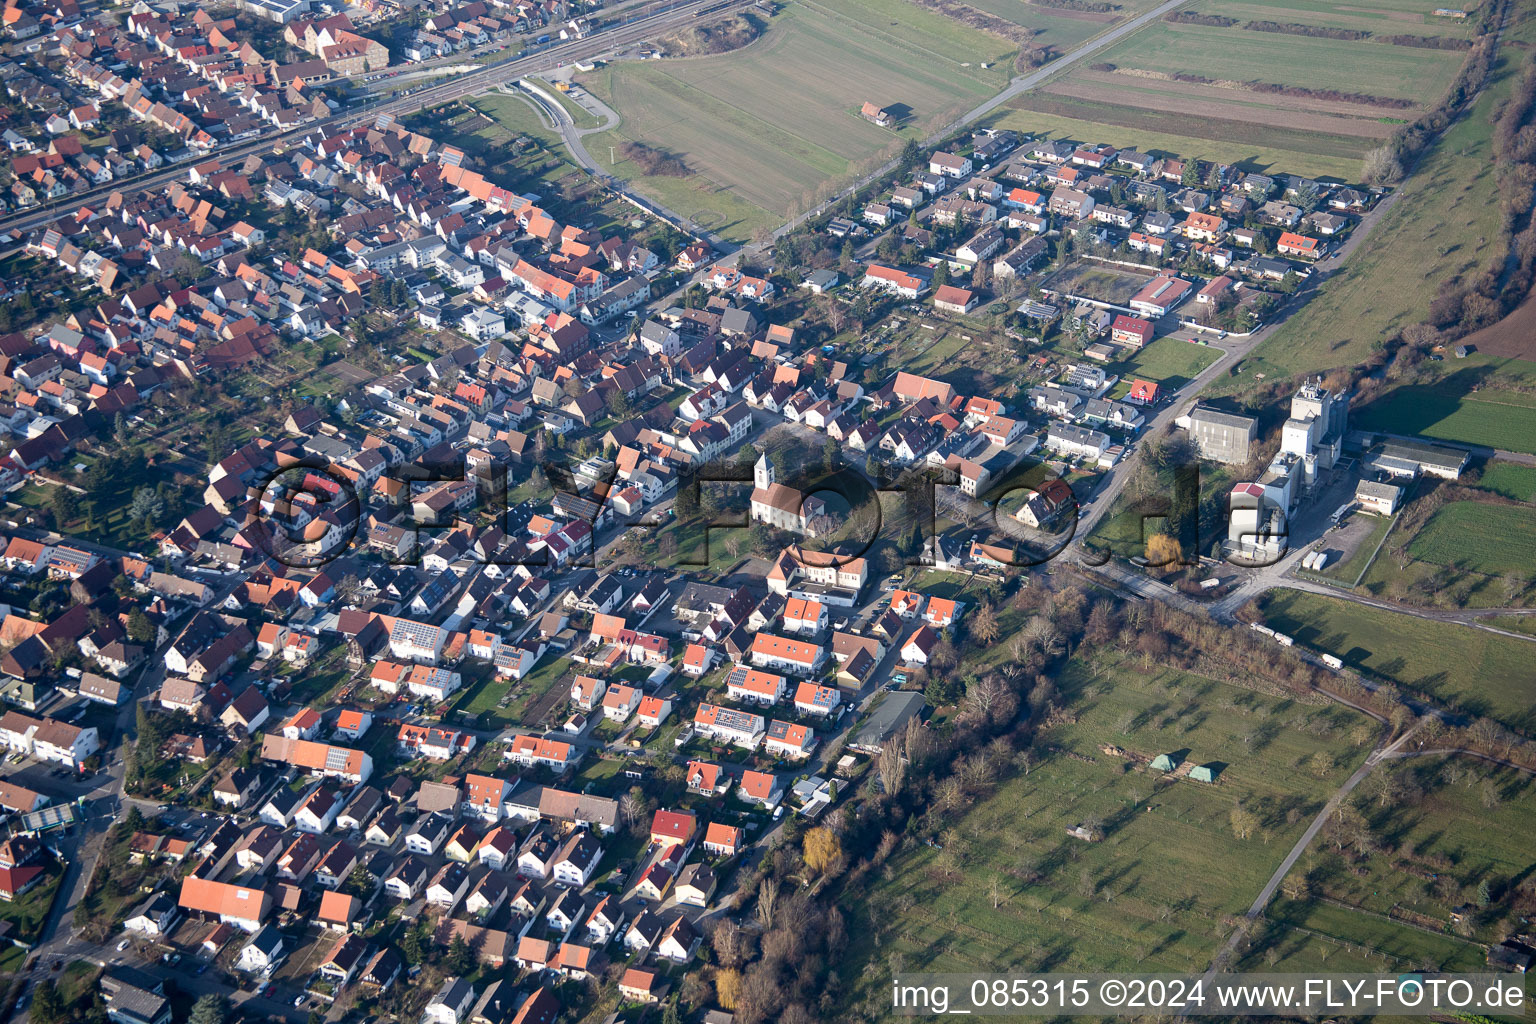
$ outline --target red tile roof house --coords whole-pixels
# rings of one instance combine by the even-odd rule
[[[686,812],[659,810],[654,813],[650,834],[651,842],[660,846],[682,845],[685,849],[691,846],[697,831],[697,824],[695,816]]]
[[[818,739],[813,729],[803,725],[775,720],[770,723],[765,741],[765,750],[770,754],[782,756],[797,760],[808,756],[817,745]]]
[[[870,264],[859,283],[861,287],[877,287],[905,298],[916,299],[928,286],[928,281],[921,277],[899,268]]]
[[[1310,259],[1316,258],[1322,251],[1321,243],[1316,239],[1290,232],[1283,232],[1279,237],[1276,247],[1278,253]]]
[[[743,839],[743,830],[735,826],[731,826],[718,822],[711,822],[707,828],[703,843],[704,849],[709,853],[719,856],[732,856],[740,849]]]
[[[1140,348],[1152,340],[1154,332],[1153,324],[1145,319],[1123,315],[1117,315],[1111,326],[1111,340],[1118,344]]]
[[[1234,282],[1231,277],[1221,276],[1213,279],[1204,286],[1196,295],[1196,303],[1214,306],[1222,294],[1233,287]]]
[[[10,902],[21,896],[41,882],[45,876],[45,870],[41,865],[27,864],[0,868],[0,900]]]
[[[934,291],[933,304],[936,309],[958,314],[968,313],[975,308],[979,301],[974,292],[964,289],[944,284]]]

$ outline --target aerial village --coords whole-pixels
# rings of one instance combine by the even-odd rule
[[[382,68],[385,57],[342,16],[271,15],[303,62],[271,61],[231,22],[192,7],[97,24],[65,0],[53,8],[8,6],[6,20],[59,50],[49,76],[0,65],[11,100],[52,114],[30,136],[9,128],[8,206],[25,210],[171,162],[185,169],[167,189],[109,191],[9,241],[72,290],[31,317],[13,303],[0,347],[7,449],[0,484],[33,504],[4,524],[0,740],[10,752],[0,795],[13,834],[0,848],[0,900],[56,890],[98,780],[115,775],[131,810],[101,838],[113,853],[82,887],[113,965],[100,987],[112,1020],[162,1024],[172,1018],[167,972],[219,980],[252,999],[336,1019],[382,1011],[441,1024],[546,1024],[608,992],[622,1021],[683,994],[712,1023],[731,1019],[697,979],[720,956],[707,939],[735,916],[785,838],[836,828],[894,739],[923,726],[955,663],[953,635],[975,604],[939,582],[954,572],[1000,581],[1017,566],[1008,539],[979,535],[967,519],[992,491],[1043,460],[1054,478],[1004,499],[1003,518],[1028,537],[1061,529],[1079,505],[1073,487],[1113,468],[1176,394],[1111,367],[1160,337],[1255,330],[1378,198],[1372,191],[989,130],[909,160],[875,196],[748,264],[644,217],[604,218],[472,165],[464,151],[390,114],[339,123],[327,83]],[[273,429],[214,435],[195,497],[133,547],[70,537],[81,490],[113,486],[100,458],[101,440],[155,429],[197,405],[175,397],[208,380],[249,382]],[[1282,455],[1235,500],[1231,546],[1250,555],[1339,449],[1348,401],[1317,384],[1297,395]],[[1000,302],[1026,368],[974,393],[881,355],[885,318],[959,323]],[[850,554],[849,511],[809,487],[837,467],[885,480],[934,473],[954,498],[914,547]],[[296,347],[325,345],[339,386],[320,396],[262,395],[262,369]],[[1179,422],[1208,460],[1246,465],[1257,421],[1193,406]],[[528,29],[530,14],[470,3],[426,31],[481,45]],[[809,300],[856,312],[870,329],[845,351],[802,314]],[[1398,446],[1377,456],[1383,471],[1460,472],[1444,450]],[[268,124],[298,131],[290,144],[231,162],[211,152]],[[378,316],[436,344],[377,358]],[[166,498],[153,485],[133,492],[131,519],[153,524]],[[701,507],[740,515],[735,536],[697,530]],[[1084,266],[1114,277],[1113,296],[1075,285]],[[725,495],[711,495],[708,466],[731,466]],[[703,532],[702,556],[687,565],[670,559]]]

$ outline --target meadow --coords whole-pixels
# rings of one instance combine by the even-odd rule
[[[1494,941],[1502,937],[1500,905],[1496,899],[1485,912],[1476,909],[1478,885],[1486,879],[1493,893],[1527,874],[1531,866],[1530,836],[1536,799],[1530,776],[1463,757],[1404,759],[1378,768],[1352,799],[1376,839],[1376,847],[1363,856],[1338,850],[1323,836],[1293,869],[1292,878],[1305,879],[1314,898],[1302,900],[1281,896],[1266,913],[1273,945],[1282,956],[1272,970],[1348,970],[1339,963],[1370,957],[1392,969],[1417,968],[1427,961],[1449,969],[1476,970],[1484,963],[1482,947],[1451,929],[1450,915],[1457,907],[1473,907],[1462,927],[1471,940]]]
[[[1435,100],[1448,88],[1465,56],[1463,51],[1447,51],[1246,30],[1239,27],[1221,28],[1159,21],[1107,49],[1096,59],[1119,66],[1168,72],[1187,71],[1217,80],[1246,81],[1251,79],[1316,89],[1427,101]],[[1270,102],[1283,106],[1285,97],[1275,97]],[[1282,10],[1281,20],[1293,20]]]
[[[588,149],[601,159],[614,146],[612,173],[707,228],[738,240],[802,207],[820,191],[895,154],[907,138],[920,138],[1007,85],[1014,44],[900,0],[849,0],[834,8],[813,3],[796,4],[774,17],[758,40],[741,50],[715,56],[613,64],[581,77],[582,84],[621,113],[617,129],[587,137]],[[626,141],[640,141],[682,157],[693,173],[680,179],[645,176],[617,150]],[[880,128],[858,116],[865,100],[901,109],[906,116],[894,129]]]
[[[1409,552],[1416,558],[1446,566],[1459,565],[1474,572],[1495,575],[1511,572],[1528,577],[1536,576],[1536,518],[1530,509],[1521,506],[1474,502],[1456,502],[1440,507],[1409,544]]]
[[[1490,115],[1496,103],[1508,93],[1511,57],[1501,61],[1494,80],[1463,117],[1451,126],[1390,200],[1393,205],[1372,228],[1369,238],[1315,290],[1306,303],[1255,349],[1237,373],[1213,385],[1213,394],[1237,392],[1255,383],[1257,373],[1272,379],[1356,365],[1395,332],[1424,319],[1439,283],[1475,275],[1485,263],[1485,246],[1500,235],[1500,218],[1493,165]]]
[[[1112,267],[1083,262],[1074,262],[1039,281],[1040,287],[1050,292],[1081,297],[1124,306],[1150,279],[1151,274],[1137,274]]]
[[[930,971],[1051,970],[1186,970],[1203,968],[1217,949],[1223,918],[1244,911],[1308,820],[1360,759],[1376,734],[1360,715],[1336,706],[1304,706],[1184,673],[1153,669],[1112,654],[1073,659],[1056,680],[1076,719],[1050,730],[1044,740],[1053,752],[1026,775],[1016,775],[970,808],[960,823],[939,838],[941,850],[909,841],[863,906],[851,909],[860,925],[850,959],[884,957],[888,966]],[[1221,763],[1215,785],[1165,777],[1144,767],[1143,758],[1179,751],[1193,763]],[[1229,818],[1236,801],[1257,814],[1262,826],[1247,839],[1236,839]],[[1103,840],[1085,843],[1064,830],[1085,822],[1099,825]]]
[[[1454,623],[1444,623],[1335,598],[1283,590],[1266,595],[1261,605],[1266,623],[1310,649],[1339,656],[1346,665],[1427,694],[1447,704],[1525,729],[1536,723],[1536,678],[1529,670],[1536,648],[1527,642]]]
[[[1121,22],[1135,16],[1156,5],[1156,0],[1121,0],[1116,11],[1100,15],[1046,8],[1020,0],[973,0],[966,5],[1034,31],[1031,46],[1052,47],[1059,51],[1067,51]]]
[[[1415,435],[1525,453],[1536,453],[1536,395],[1486,388],[1472,391],[1455,383],[1455,376],[1434,385],[1410,385],[1398,387],[1360,411],[1353,421],[1361,429]]]
[[[1475,486],[1486,491],[1519,501],[1531,502],[1536,499],[1536,467],[1518,465],[1507,462],[1494,462],[1485,467]]]

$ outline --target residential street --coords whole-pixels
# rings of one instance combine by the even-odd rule
[[[1385,197],[1370,211],[1364,215],[1356,229],[1341,246],[1327,269],[1317,268],[1283,307],[1275,312],[1278,318],[1245,337],[1228,336],[1223,355],[1177,392],[1175,400],[1164,406],[1142,429],[1141,437],[1148,437],[1172,423],[1203,391],[1228,374],[1230,370],[1282,327],[1291,313],[1302,308],[1316,290],[1333,275],[1340,272],[1350,256],[1374,230],[1399,197],[1397,192]],[[1080,561],[1086,558],[1080,542],[1090,535],[1098,522],[1111,508],[1131,477],[1133,467],[1142,454],[1139,448],[1108,472],[1091,496],[1094,504],[1085,511],[1080,509],[1075,534],[1079,542],[1076,554]]]

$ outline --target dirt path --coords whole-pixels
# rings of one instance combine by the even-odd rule
[[[1264,911],[1282,881],[1343,802],[1382,761],[1389,759],[1414,733],[1410,730],[1385,747],[1378,745],[1359,768],[1336,790],[1270,878],[1245,915],[1245,921],[1235,929],[1213,959],[1206,972],[1207,978],[1226,968],[1240,943],[1248,934],[1252,924]]]

